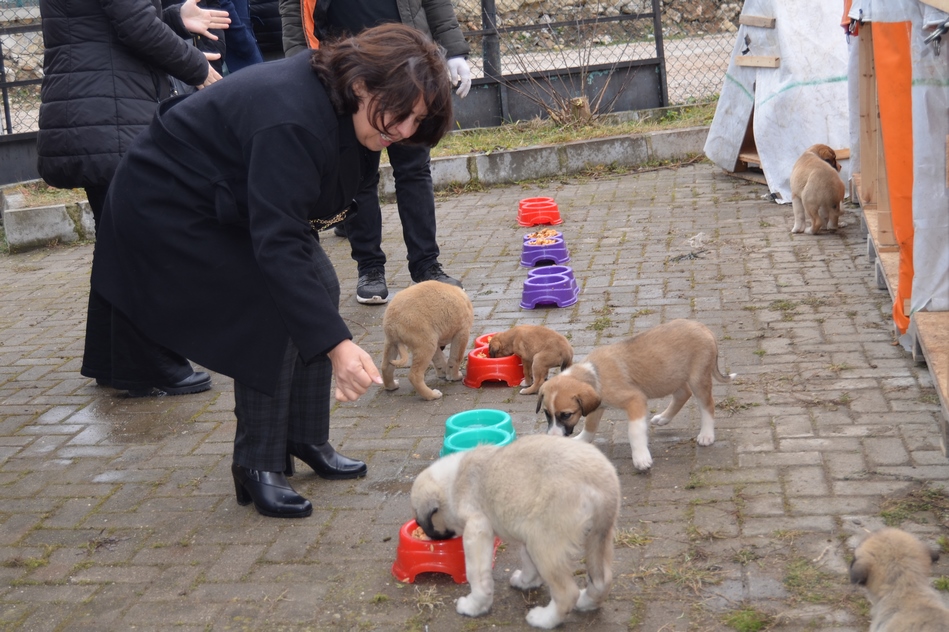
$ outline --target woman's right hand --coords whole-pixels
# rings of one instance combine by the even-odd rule
[[[223,10],[207,10],[198,8],[197,4],[201,0],[185,0],[178,11],[185,27],[189,32],[202,35],[212,40],[218,40],[217,36],[210,32],[210,29],[228,29],[230,22],[228,12]]]
[[[327,353],[332,363],[336,383],[335,396],[338,401],[354,401],[368,390],[369,386],[373,384],[382,384],[382,378],[377,368],[368,354],[349,339],[343,341]]]
[[[205,81],[196,87],[200,90],[221,79],[223,77],[208,63],[208,75]],[[218,53],[211,53],[205,52],[204,55],[209,60],[215,60],[220,59],[221,55]]]

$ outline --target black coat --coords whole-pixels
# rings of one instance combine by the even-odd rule
[[[208,63],[203,54],[191,45],[190,36],[180,18],[178,5],[162,11],[159,0],[40,0],[45,51],[37,149],[39,175],[52,186],[67,188],[108,185],[120,158],[151,119],[160,100],[168,96],[168,73],[191,85],[199,85],[206,79]]]
[[[91,286],[126,315],[151,339],[197,362],[258,390],[272,395],[281,360],[291,337],[305,362],[352,337],[335,304],[315,274],[312,256],[319,246],[308,220],[332,217],[347,207],[369,173],[363,164],[372,154],[357,142],[351,115],[336,116],[324,87],[309,65],[310,54],[253,65],[192,95],[166,102],[121,162],[110,188],[98,233]]]

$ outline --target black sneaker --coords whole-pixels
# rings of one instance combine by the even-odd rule
[[[334,227],[333,231],[336,236],[346,238],[347,234],[344,226],[341,222]]]
[[[424,271],[416,281],[420,283],[424,281],[433,280],[449,284],[463,289],[463,285],[460,281],[451,277],[445,273],[440,263],[436,262]]]
[[[388,300],[388,289],[386,283],[384,271],[380,270],[372,270],[364,275],[359,276],[357,283],[356,297],[358,302],[362,304],[385,304]]]

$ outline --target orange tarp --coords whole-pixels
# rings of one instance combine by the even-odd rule
[[[873,43],[874,65],[877,77],[880,123],[894,236],[899,247],[899,276],[893,307],[893,318],[900,332],[905,333],[909,324],[909,314],[905,314],[904,303],[910,298],[913,280],[913,239],[914,233],[912,211],[913,173],[913,144],[911,92],[912,72],[910,44],[911,22],[890,23],[873,22]]]

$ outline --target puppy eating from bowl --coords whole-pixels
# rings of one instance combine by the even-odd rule
[[[443,397],[441,391],[428,387],[425,381],[425,374],[429,365],[434,363],[437,376],[453,381],[462,380],[460,368],[464,357],[473,320],[473,304],[463,289],[437,281],[425,281],[399,291],[389,303],[383,318],[384,347],[380,370],[385,390],[397,390],[400,384],[394,377],[395,368],[405,366],[411,353],[409,380],[419,395],[427,401]],[[450,353],[447,362],[442,349],[450,344]]]
[[[547,327],[535,325],[518,325],[506,331],[495,334],[489,341],[489,357],[494,358],[517,355],[523,364],[525,377],[521,385],[527,387],[520,390],[520,394],[536,394],[541,386],[546,380],[550,370],[554,368],[566,369],[572,364],[573,350],[567,338]]]
[[[939,553],[927,547],[915,536],[900,529],[884,528],[869,535],[856,547],[850,569],[850,582],[866,586],[872,604],[870,632],[949,632],[949,611],[938,592],[931,586],[931,564],[939,559]]]
[[[697,441],[702,447],[714,443],[714,403],[712,395],[712,379],[728,384],[735,375],[723,376],[718,367],[718,347],[714,336],[709,329],[697,321],[677,318],[614,344],[596,348],[580,362],[546,381],[540,389],[535,411],[543,410],[548,423],[547,434],[569,436],[581,419],[585,418],[583,429],[577,438],[586,442],[592,442],[606,407],[620,408],[626,412],[633,464],[639,470],[648,470],[653,462],[648,446],[647,404],[649,399],[673,395],[672,401],[664,411],[651,419],[651,424],[667,425],[694,394],[701,412],[701,424]]]
[[[430,539],[447,539],[459,534],[463,537],[466,571],[471,593],[457,600],[456,612],[474,617],[487,613],[493,604],[494,588],[492,569],[495,536],[508,543],[520,545],[521,568],[510,576],[510,585],[524,591],[547,583],[552,598],[548,605],[532,608],[525,617],[531,626],[549,629],[561,624],[570,610],[595,610],[608,594],[612,581],[613,538],[620,500],[620,486],[615,468],[597,447],[544,435],[527,435],[503,447],[485,445],[443,457],[424,470],[413,483],[411,499],[417,522]],[[585,589],[580,590],[574,579],[575,563],[584,557],[588,575]]]

